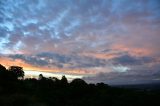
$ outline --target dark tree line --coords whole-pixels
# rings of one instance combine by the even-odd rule
[[[19,78],[23,79],[24,75],[24,72],[22,67],[16,66],[12,66],[8,68],[10,69],[7,69],[3,66],[0,64],[0,80],[1,82],[5,81],[18,80]]]
[[[47,78],[40,74],[38,79],[30,78],[26,79],[22,78],[24,77],[24,72],[22,67],[14,66],[9,67],[7,70],[4,66],[0,65],[0,106],[160,106],[160,91],[148,91],[144,90],[142,91],[134,89],[115,88],[103,83],[91,84],[86,83],[84,80],[80,79],[75,79],[69,83],[66,77],[64,76],[63,75],[61,79],[57,79],[56,77],[51,77]]]

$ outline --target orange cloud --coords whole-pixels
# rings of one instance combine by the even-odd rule
[[[120,44],[115,44],[114,46],[113,44],[111,48],[114,50],[120,51],[127,52],[130,54],[134,56],[147,56],[153,54],[153,51],[150,50],[146,48],[139,48],[126,45]]]
[[[53,73],[62,73],[67,74],[74,75],[78,74],[76,75],[85,75],[94,74],[94,72],[90,72],[82,69],[60,69],[52,67],[51,68],[46,66],[40,67],[42,66],[35,66],[31,64],[29,64],[24,61],[20,59],[12,59],[5,57],[0,57],[0,63],[6,67],[8,68],[9,67],[15,65],[15,66],[19,66],[23,67],[24,70],[35,71],[35,72],[39,71]]]
[[[94,57],[100,59],[111,59],[118,56],[117,55],[116,53],[98,53],[88,52],[86,53],[82,53],[83,56],[87,56]]]

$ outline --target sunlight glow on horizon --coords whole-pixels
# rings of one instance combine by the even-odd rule
[[[43,76],[48,78],[49,77],[55,77],[59,79],[61,79],[61,78],[64,74],[68,80],[72,80],[76,78],[81,78],[84,76],[80,75],[70,75],[72,74],[68,75],[70,74],[56,73],[45,72],[39,71],[24,71],[25,73],[25,78],[38,78],[41,73]]]

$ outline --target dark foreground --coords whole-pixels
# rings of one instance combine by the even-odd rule
[[[40,75],[38,80],[36,79],[32,79],[18,80],[18,77],[23,76],[23,72],[21,75],[18,71],[16,73],[12,72],[16,70],[5,70],[4,68],[0,67],[0,106],[160,106],[160,90],[158,89],[154,90],[136,89],[123,88],[111,87],[106,84],[101,83],[93,84],[88,84],[84,81],[81,79],[77,79],[73,80],[70,84],[67,80],[64,75],[61,80],[58,80],[58,79],[54,77],[50,78],[46,78],[41,75]]]

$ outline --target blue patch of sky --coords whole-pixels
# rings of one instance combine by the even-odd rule
[[[10,42],[9,39],[9,33],[6,37],[0,38],[0,52],[3,54],[7,54],[12,52],[7,48],[6,49],[6,44]],[[4,50],[4,48],[5,48],[5,49]]]
[[[19,41],[15,44],[14,49],[15,50],[20,50],[23,45],[22,41]]]
[[[14,26],[13,23],[9,22],[4,22],[6,23],[0,23],[0,27],[8,28],[7,29],[7,31],[13,31],[14,30]]]
[[[130,70],[130,68],[125,66],[119,65],[117,66],[113,66],[112,69],[117,72],[128,72],[126,71]]]
[[[36,19],[27,19],[29,20],[25,20],[22,24],[24,26],[26,26],[30,24],[37,24],[38,22],[38,20]]]

